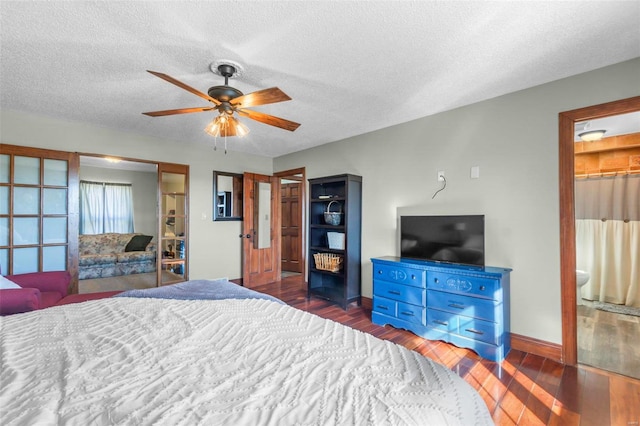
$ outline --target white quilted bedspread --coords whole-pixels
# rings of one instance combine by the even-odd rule
[[[400,346],[290,307],[264,300],[187,301],[152,299],[114,298],[58,307],[1,318],[0,423],[4,425],[110,425],[397,425],[482,425],[493,424],[482,399],[467,383],[446,368]]]

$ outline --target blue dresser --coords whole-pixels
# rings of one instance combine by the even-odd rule
[[[408,330],[426,339],[441,340],[476,351],[480,356],[498,362],[502,361],[510,349],[509,305],[510,269],[491,267],[470,267],[391,257],[372,258],[373,268],[373,299],[372,322],[379,325],[389,325]]]

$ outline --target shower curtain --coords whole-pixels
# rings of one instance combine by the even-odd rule
[[[582,295],[585,299],[631,306],[640,307],[640,175],[622,175],[618,176],[575,179],[576,230],[576,268],[590,273],[590,280],[582,289]]]

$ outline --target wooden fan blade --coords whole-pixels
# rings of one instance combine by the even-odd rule
[[[284,119],[274,116],[255,111],[249,110],[243,110],[239,109],[235,111],[241,115],[260,122],[287,130],[291,131],[295,131],[301,124]]]
[[[266,89],[247,94],[233,99],[229,102],[235,106],[240,106],[244,108],[249,107],[274,103],[291,100],[292,99],[277,87]]]
[[[202,98],[212,102],[216,105],[220,105],[220,103],[217,99],[213,98],[208,95],[203,93],[192,87],[185,84],[166,74],[161,73],[153,71],[147,70],[150,73],[181,88],[190,92]]]
[[[141,114],[154,117],[181,114],[208,111],[215,109],[215,107],[196,107],[192,108],[186,108],[160,111],[144,112]]]

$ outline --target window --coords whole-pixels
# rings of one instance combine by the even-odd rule
[[[80,181],[80,234],[98,234],[110,232],[121,233],[134,233],[133,203],[132,184]]]

